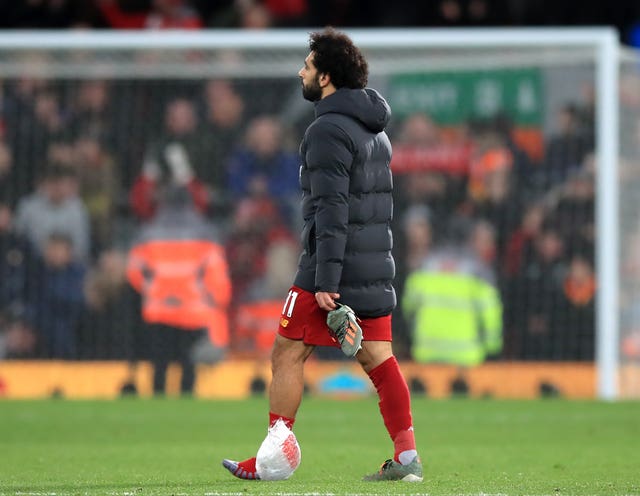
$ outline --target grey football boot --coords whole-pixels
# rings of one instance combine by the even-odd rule
[[[403,465],[391,459],[384,462],[378,472],[365,476],[362,480],[369,481],[394,481],[417,482],[423,482],[423,469],[422,464],[418,456],[416,456],[409,465]]]

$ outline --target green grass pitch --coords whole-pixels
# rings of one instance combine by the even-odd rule
[[[268,406],[264,397],[245,401],[211,401],[188,399],[125,399],[114,401],[77,401],[57,400],[0,402],[0,495],[157,495],[350,494],[510,495],[640,495],[640,403],[549,400],[533,401],[459,400],[440,401],[417,398],[412,402],[418,447],[425,463],[424,483],[361,482],[361,476],[376,469],[393,449],[385,431],[374,398],[342,401],[305,397],[295,428],[302,450],[302,465],[290,480],[281,482],[242,481],[231,477],[219,464],[224,457],[240,459],[254,454],[265,435]]]

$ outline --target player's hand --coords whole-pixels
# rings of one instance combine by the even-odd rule
[[[338,293],[320,292],[316,292],[315,295],[316,300],[320,308],[328,312],[336,308],[337,306],[335,300],[339,299],[340,295]]]

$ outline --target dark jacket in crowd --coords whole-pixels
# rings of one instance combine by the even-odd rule
[[[64,267],[51,267],[43,261],[39,261],[34,269],[34,276],[30,278],[28,286],[28,301],[27,320],[37,331],[40,343],[40,355],[44,358],[51,358],[72,359],[77,358],[77,331],[84,308],[83,284],[86,270],[84,266],[76,262],[72,262]]]
[[[391,254],[392,240],[390,225],[392,217],[392,178],[390,169],[391,145],[384,129],[390,119],[391,111],[385,100],[373,89],[358,90],[343,88],[315,103],[316,120],[308,127],[301,144],[302,162],[300,180],[303,193],[302,208],[304,223],[302,238],[303,250],[294,284],[308,291],[338,292],[341,296],[340,302],[348,304],[362,317],[377,317],[390,314],[396,304],[396,295],[392,283],[395,273],[394,261]]]
[[[34,258],[33,252],[27,240],[16,233],[12,232],[0,232],[0,316],[4,313],[21,312],[25,304],[27,283],[29,275],[29,270],[32,266]]]

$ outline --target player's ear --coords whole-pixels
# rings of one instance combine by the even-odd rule
[[[325,87],[332,82],[329,74],[327,73],[321,73],[319,76],[319,83],[321,87]]]

